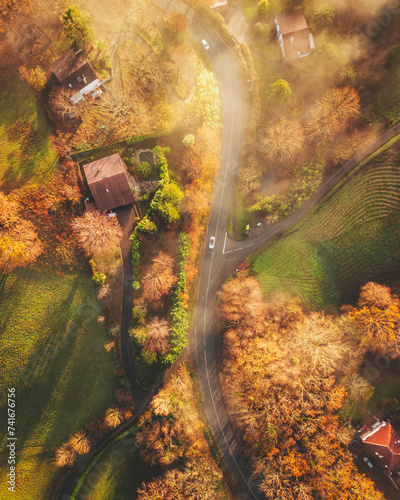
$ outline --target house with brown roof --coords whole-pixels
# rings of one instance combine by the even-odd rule
[[[83,166],[83,172],[87,185],[92,197],[92,201],[86,199],[86,210],[91,211],[95,210],[106,211],[134,203],[134,197],[126,175],[124,165],[122,160],[118,153],[110,156],[94,161]]]
[[[75,52],[71,49],[66,52],[58,59],[51,64],[50,69],[62,86],[69,88],[75,92],[71,99],[75,103],[84,99],[84,95],[93,92],[107,80],[100,81],[90,65],[84,57],[81,51]]]
[[[275,22],[278,37],[283,57],[286,60],[296,59],[310,55],[315,46],[314,38],[305,18],[303,11],[300,9],[286,12],[276,15]]]
[[[369,430],[360,436],[366,448],[375,458],[380,467],[384,470],[387,475],[392,474],[400,468],[400,436],[389,422],[377,420]]]

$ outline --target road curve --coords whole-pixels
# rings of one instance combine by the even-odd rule
[[[189,339],[192,358],[196,366],[208,421],[218,446],[231,473],[242,492],[242,498],[251,499],[262,499],[266,496],[260,492],[249,468],[248,462],[236,440],[227,415],[219,384],[216,361],[215,340],[215,308],[218,289],[222,283],[239,262],[264,245],[272,238],[297,222],[313,207],[343,178],[366,157],[400,132],[400,122],[379,137],[369,151],[362,155],[356,155],[322,183],[316,193],[295,213],[280,223],[270,227],[245,241],[236,241],[226,238],[226,230],[233,187],[238,171],[242,146],[242,136],[246,119],[246,87],[243,80],[242,69],[233,52],[225,43],[215,28],[203,17],[180,0],[157,0],[169,13],[174,11],[186,14],[188,21],[188,28],[194,37],[199,41],[205,38],[210,46],[208,54],[218,80],[223,110],[223,124],[221,158],[213,195],[200,278],[193,329]],[[211,236],[215,237],[215,247],[211,252],[208,247],[208,242]]]
[[[225,274],[245,258],[259,249],[275,236],[282,233],[299,221],[343,179],[357,166],[366,159],[373,153],[377,151],[386,143],[400,133],[400,121],[393,126],[381,134],[367,150],[352,157],[339,168],[330,176],[325,179],[311,198],[304,203],[301,208],[279,223],[269,226],[265,229],[258,232],[245,240],[240,241],[231,239],[225,234],[223,250],[224,258],[225,262],[223,266]]]
[[[157,4],[161,5],[168,12],[176,12],[185,14],[188,20],[188,28],[193,37],[200,42],[204,38],[210,46],[207,54],[217,77],[222,102],[223,118],[222,140],[220,164],[215,183],[206,238],[206,245],[200,277],[199,289],[193,328],[189,338],[191,357],[196,366],[207,418],[217,444],[232,475],[242,492],[241,498],[254,500],[266,498],[258,491],[256,481],[254,481],[246,459],[235,438],[225,408],[220,389],[215,356],[215,327],[214,320],[217,292],[224,277],[223,266],[224,255],[223,249],[233,187],[239,169],[242,147],[243,132],[246,124],[246,115],[248,86],[245,82],[241,65],[232,49],[206,17],[179,0],[157,0]],[[214,251],[209,252],[208,242],[212,235],[216,239]]]

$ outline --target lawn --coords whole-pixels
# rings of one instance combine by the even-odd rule
[[[3,467],[1,473],[0,499],[14,498],[21,500],[49,499],[59,471],[53,464],[55,450],[73,434],[95,418],[100,416],[111,403],[115,388],[114,359],[103,347],[106,341],[106,329],[95,320],[101,313],[93,284],[90,279],[81,273],[60,275],[46,273],[32,269],[21,269],[8,277],[3,285],[0,296],[0,350],[2,362],[0,377],[1,394],[0,399],[3,408],[7,388],[16,387],[17,492],[12,495],[7,490],[6,477],[7,469]],[[6,437],[4,433],[1,439],[1,462],[6,463]]]
[[[140,459],[135,437],[137,427],[135,427],[110,444],[103,453],[99,454],[91,464],[84,479],[81,484],[78,491],[73,492],[78,495],[71,498],[79,498],[82,494],[89,500],[132,500],[137,498],[137,488],[144,482],[150,481],[155,476],[159,475],[161,471],[159,467],[151,467]]]
[[[373,280],[396,287],[400,281],[397,269],[400,256],[399,230],[400,218],[399,206],[400,192],[400,183],[398,159],[400,147],[398,143],[364,165],[352,176],[341,183],[334,193],[324,199],[308,216],[278,239],[274,239],[267,247],[251,259],[253,269],[267,298],[274,293],[283,293],[300,296],[306,304],[315,309],[335,308],[344,303],[350,303],[356,300],[360,286],[368,281]]]
[[[4,76],[0,81],[0,184],[2,189],[7,191],[43,181],[47,176],[53,172],[57,155],[52,146],[49,128],[42,110],[37,101],[34,91],[15,75],[11,81]]]

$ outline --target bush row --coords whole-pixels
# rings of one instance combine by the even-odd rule
[[[136,290],[140,289],[139,274],[140,251],[139,246],[139,236],[136,228],[136,232],[129,237],[132,243],[132,254],[133,276],[133,282],[132,287]]]
[[[157,186],[156,193],[151,203],[149,211],[139,224],[137,225],[134,233],[130,237],[132,244],[133,283],[132,285],[135,290],[140,289],[139,272],[140,253],[139,246],[139,233],[150,234],[155,234],[158,230],[157,225],[151,220],[151,216],[155,211],[157,202],[153,203],[157,193],[161,193],[162,189],[166,183],[169,183],[170,179],[168,169],[168,165],[164,154],[166,150],[158,146],[157,146],[153,149],[157,159],[157,165],[159,169],[160,176],[160,180]]]
[[[178,280],[173,286],[171,291],[172,305],[170,313],[170,323],[171,341],[172,347],[170,352],[162,358],[163,363],[168,364],[172,364],[187,345],[187,332],[189,325],[189,317],[181,294],[186,291],[186,286],[187,278],[185,270],[186,263],[190,248],[190,240],[188,234],[181,232],[179,237],[178,258],[177,268]]]

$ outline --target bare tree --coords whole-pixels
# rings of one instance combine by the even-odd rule
[[[61,87],[54,87],[50,93],[49,100],[48,102],[50,110],[57,120],[64,122],[66,120],[68,113],[75,117],[79,116],[79,114],[82,108],[82,103],[80,102],[75,104],[71,99],[74,93],[71,89],[59,86]]]
[[[304,135],[303,130],[299,123],[295,120],[290,120],[283,118],[268,129],[264,143],[266,155],[273,161],[285,162],[294,160],[300,152],[304,143]]]
[[[81,247],[87,254],[93,256],[97,254],[114,254],[119,245],[122,237],[122,230],[116,218],[109,218],[106,213],[101,213],[97,212],[86,212],[82,217],[74,219],[72,225],[75,231]]]
[[[384,309],[394,304],[399,302],[391,295],[391,291],[389,287],[372,282],[367,282],[361,289],[358,302],[359,307],[367,306],[381,308],[379,309]]]
[[[70,466],[73,464],[76,457],[76,453],[70,448],[69,444],[63,444],[61,447],[56,450],[55,455],[55,459],[54,463],[59,467],[65,467]]]
[[[152,264],[142,281],[143,291],[143,298],[154,303],[155,303],[164,295],[168,293],[174,283],[176,282],[177,278],[173,273],[173,258],[162,252],[160,252],[153,260]]]
[[[147,330],[150,337],[145,347],[149,350],[158,354],[166,354],[170,349],[169,339],[170,337],[170,330],[168,321],[165,319],[154,317],[147,325]]]
[[[360,101],[357,91],[350,87],[340,87],[332,90],[325,94],[322,100],[315,104],[308,114],[305,126],[308,136],[314,140],[327,140],[340,131],[345,130],[350,120],[359,114],[360,106]]]
[[[122,412],[118,407],[112,406],[106,412],[104,418],[104,425],[109,428],[115,428],[119,425],[120,425],[123,420],[123,416]]]
[[[68,442],[68,444],[72,451],[80,455],[88,453],[90,451],[92,443],[91,442],[83,431],[80,431],[72,437]]]

